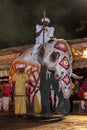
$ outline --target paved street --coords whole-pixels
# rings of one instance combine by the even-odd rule
[[[15,118],[14,115],[13,115],[10,113],[4,113],[6,114],[0,113],[0,130],[87,130],[87,113],[76,113],[70,114],[64,117],[62,117],[58,115],[53,115],[56,117],[52,119],[45,119],[40,117],[26,118]]]

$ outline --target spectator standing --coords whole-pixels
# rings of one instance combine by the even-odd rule
[[[2,111],[2,85],[0,81],[0,111]]]
[[[4,112],[8,112],[9,111],[9,107],[11,98],[10,96],[11,92],[11,88],[8,83],[7,79],[5,80],[4,80],[2,85],[3,89],[2,94],[2,108]]]
[[[79,106],[79,112],[87,112],[87,88],[84,92],[83,96],[83,100],[82,98],[80,105]]]
[[[19,117],[25,116],[27,114],[26,111],[26,93],[25,89],[26,91],[25,87],[25,83],[28,79],[28,76],[26,72],[25,74],[25,68],[24,70],[25,65],[23,64],[19,64],[15,66],[17,67],[16,68],[19,70],[13,75],[13,82],[15,83],[14,87],[13,91],[14,89],[14,109],[15,115],[17,115]]]
[[[84,93],[87,88],[87,77],[83,80],[82,87],[81,85],[80,89],[77,94],[78,94],[79,98],[82,99],[83,99],[83,97]]]
[[[78,100],[79,98],[78,94],[77,94],[80,89],[80,83],[78,79],[75,79],[74,84],[74,100]]]

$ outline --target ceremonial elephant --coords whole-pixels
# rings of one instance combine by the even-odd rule
[[[12,78],[13,74],[17,71],[16,65],[21,64],[25,64],[25,72],[28,74],[29,78],[29,83],[26,83],[27,89],[28,87],[27,92],[26,92],[29,98],[28,99],[28,108],[29,114],[38,113],[39,113],[43,116],[47,117],[51,117],[52,116],[52,112],[50,108],[53,104],[53,107],[55,104],[55,111],[60,114],[62,114],[64,115],[69,113],[70,107],[69,99],[71,91],[71,87],[72,81],[71,82],[72,70],[72,56],[70,48],[66,40],[62,39],[55,39],[53,40],[52,40],[39,46],[36,53],[33,53],[32,48],[27,49],[25,52],[16,58],[11,66],[9,76],[9,82],[12,83]],[[56,100],[54,100],[54,93],[56,96]],[[51,105],[50,106],[50,100],[51,98]],[[35,109],[35,110],[33,109],[34,107]]]

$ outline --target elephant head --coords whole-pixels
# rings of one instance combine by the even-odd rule
[[[61,39],[56,39],[52,41],[45,44],[44,43],[44,48],[42,47],[39,51],[39,56],[43,61],[44,65],[45,63],[49,71],[50,70],[54,70],[55,72],[55,78],[58,78],[59,79],[60,89],[62,89],[63,94],[65,98],[69,98],[71,90],[71,86],[72,82],[71,83],[72,67],[72,56],[70,48],[68,44],[65,40]]]

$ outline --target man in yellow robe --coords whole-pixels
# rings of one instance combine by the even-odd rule
[[[26,109],[26,94],[25,87],[25,83],[28,79],[28,75],[24,72],[24,66],[25,65],[21,64],[17,66],[18,70],[18,72],[16,72],[13,76],[13,82],[15,82],[14,93],[14,109],[15,115],[17,115],[21,117],[22,115],[26,115],[27,110]]]

